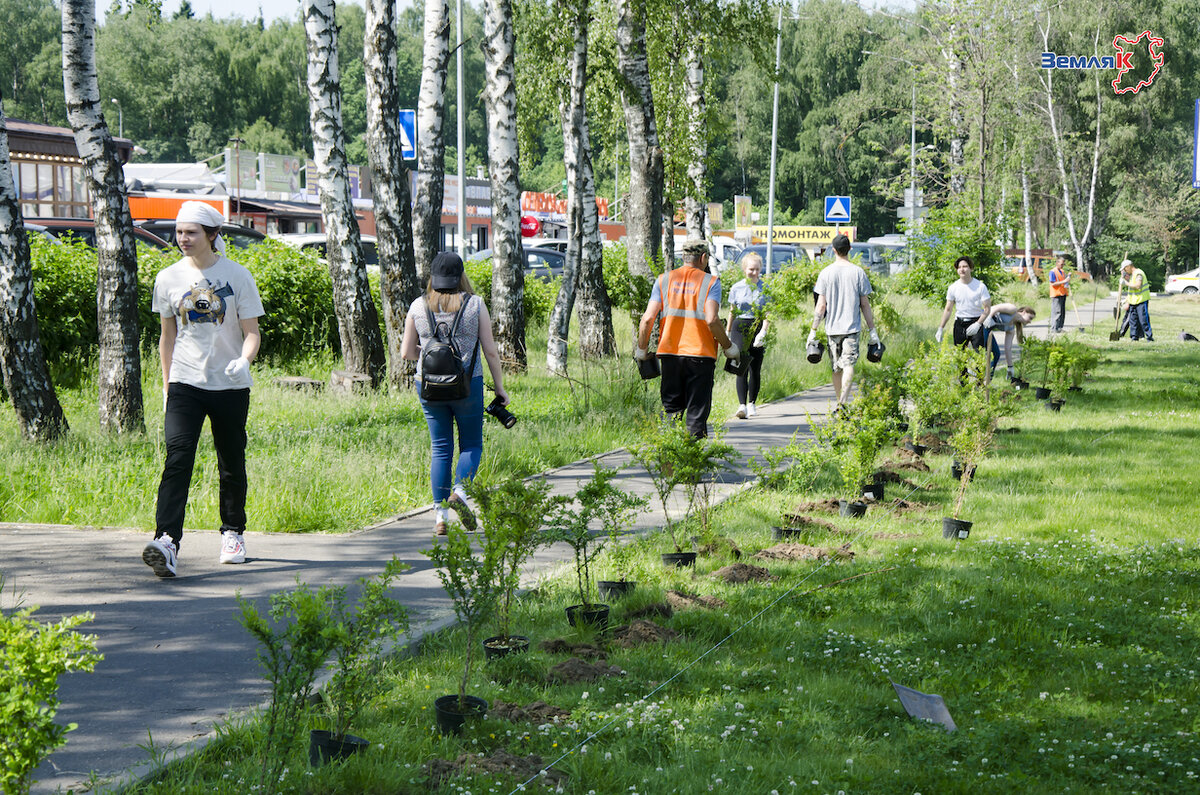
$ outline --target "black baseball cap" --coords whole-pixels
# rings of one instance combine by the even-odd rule
[[[462,260],[458,255],[452,252],[441,252],[435,256],[430,265],[431,285],[434,290],[445,292],[457,290],[460,286],[464,269]]]

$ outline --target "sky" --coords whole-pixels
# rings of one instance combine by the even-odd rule
[[[276,19],[292,19],[298,15],[300,4],[299,0],[190,0],[195,16],[203,16],[211,12],[214,17],[220,19],[239,17],[248,20],[257,18],[260,6],[265,20],[269,24]],[[163,15],[169,17],[175,14],[180,5],[180,0],[162,0]],[[111,0],[97,0],[97,18],[101,20],[111,5]],[[406,0],[401,0],[401,6],[410,5]],[[353,0],[338,0],[340,5]],[[359,1],[352,4],[362,6],[363,2]]]

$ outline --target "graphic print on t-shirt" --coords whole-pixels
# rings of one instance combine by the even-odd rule
[[[225,316],[225,303],[224,299],[234,294],[230,286],[219,282],[214,285],[206,279],[202,279],[183,295],[180,303],[179,314],[182,324],[205,323],[222,324]]]

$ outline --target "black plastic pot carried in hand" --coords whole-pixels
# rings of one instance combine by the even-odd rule
[[[589,605],[577,604],[568,606],[565,610],[569,624],[573,627],[583,625],[594,627],[602,631],[607,628],[610,610],[609,604],[595,604]]]
[[[310,766],[319,767],[334,761],[343,760],[370,747],[370,742],[363,738],[348,734],[338,737],[328,730],[311,730],[308,755]]]
[[[486,660],[497,659],[515,653],[527,652],[530,644],[528,637],[522,636],[494,636],[483,640],[484,656]]]
[[[482,698],[466,695],[460,707],[459,695],[443,695],[434,701],[437,725],[441,734],[460,734],[466,719],[473,717],[483,718],[487,714],[488,702]]]
[[[599,595],[603,598],[619,598],[628,594],[634,590],[637,584],[636,581],[621,580],[613,581],[601,580],[597,582]]]
[[[942,527],[943,537],[948,539],[963,540],[968,538],[973,523],[969,521],[961,520],[949,517],[945,517],[942,521]]]
[[[865,515],[867,508],[866,503],[846,500],[839,500],[839,512],[842,517],[860,517]]]
[[[677,567],[694,566],[697,555],[697,552],[670,552],[661,554],[661,558],[664,565]]]

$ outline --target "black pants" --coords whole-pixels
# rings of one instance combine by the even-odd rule
[[[170,383],[168,389],[168,399],[164,423],[166,459],[157,497],[155,537],[168,535],[178,547],[181,540],[186,505],[200,435],[205,418],[209,418],[218,462],[220,512],[223,531],[230,530],[240,533],[245,529],[247,482],[245,462],[246,434],[250,389],[206,390],[179,383]]]
[[[735,318],[729,336],[742,352],[742,356],[748,357],[749,367],[746,375],[736,376],[735,383],[739,404],[753,403],[757,401],[761,382],[761,370],[766,348],[749,347],[762,325],[755,318]]]
[[[685,414],[686,428],[697,438],[707,437],[707,419],[710,413],[716,360],[705,357],[698,357],[665,355],[659,358],[661,371],[660,396],[664,411],[671,416]]]
[[[972,348],[977,350],[984,347],[990,334],[990,330],[981,327],[980,331],[972,336],[968,336],[966,331],[969,326],[977,322],[981,322],[981,317],[972,318],[956,318],[953,329],[953,339],[955,346],[966,347],[968,342]]]

